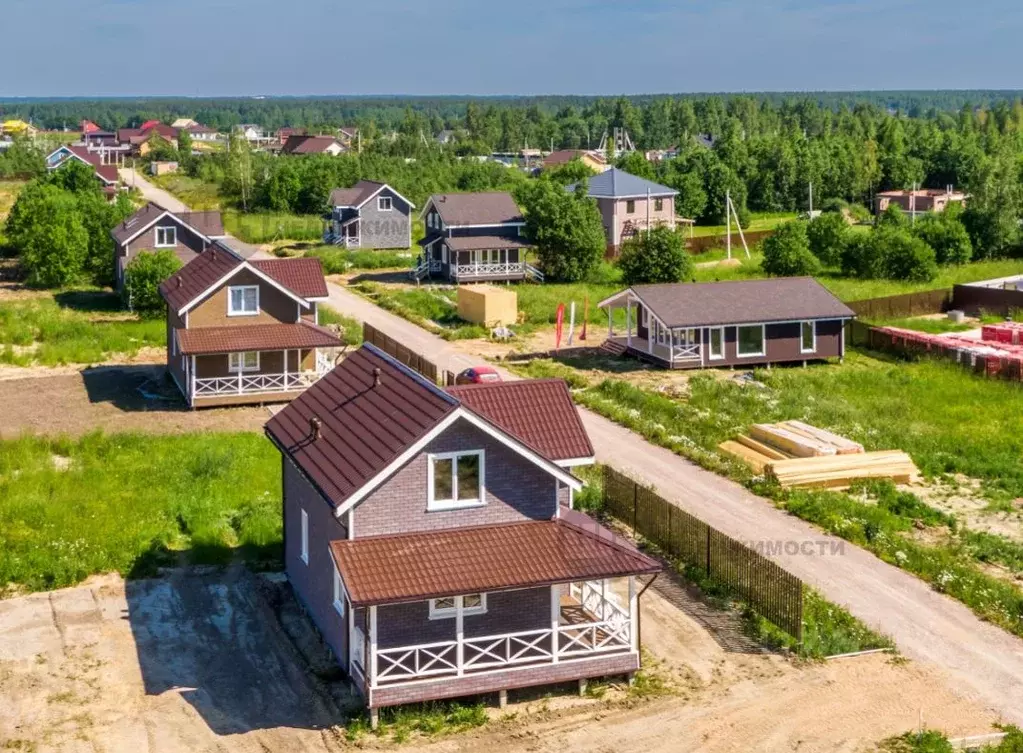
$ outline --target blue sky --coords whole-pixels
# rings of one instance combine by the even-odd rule
[[[0,96],[343,94],[499,94],[566,93],[591,94],[716,91],[988,88],[1022,88],[1017,48],[1023,32],[1023,4],[1015,0],[589,0],[359,0],[1,0],[5,59],[25,61],[0,77]]]

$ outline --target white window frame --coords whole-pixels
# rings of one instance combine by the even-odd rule
[[[438,607],[437,603],[441,599],[433,599],[429,600],[429,619],[434,620],[455,618],[460,610],[463,617],[485,614],[487,611],[487,597],[486,593],[478,593],[480,594],[469,594],[453,597],[446,597],[454,599],[455,606],[451,607]],[[464,607],[463,601],[466,596],[476,596],[480,596],[480,605],[473,607]]]
[[[766,355],[766,326],[763,324],[753,324],[749,325],[736,325],[736,356],[739,358],[745,358],[762,357]],[[739,334],[739,330],[753,328],[758,326],[761,331],[761,347],[759,351],[754,353],[749,352],[745,353],[741,351],[741,339]]]
[[[240,351],[242,352],[228,353],[229,360],[228,367],[229,372],[234,374],[241,373],[258,372],[260,369],[260,351]],[[255,365],[250,366],[246,366],[245,361],[245,356],[253,353],[256,355],[255,361]]]
[[[800,324],[800,352],[805,354],[808,353],[817,353],[817,320],[801,321]],[[812,344],[810,348],[806,348],[804,342],[804,333],[803,329],[806,325],[810,325],[812,329]]]
[[[172,225],[170,226],[156,226],[154,234],[154,248],[174,248],[177,244],[176,235],[177,227]],[[170,233],[171,239],[169,243],[165,238],[161,243],[161,234],[166,234]]]
[[[708,360],[722,360],[725,358],[726,346],[725,327],[712,327],[708,328],[707,347]],[[714,331],[720,333],[721,343],[720,354],[715,354],[713,348],[713,335]]]
[[[228,316],[255,316],[260,314],[260,289],[258,285],[243,285],[239,286],[228,286]],[[250,311],[245,309],[237,310],[234,307],[234,290],[242,291],[242,301],[244,305],[245,293],[246,290],[255,290],[255,311]]]
[[[388,196],[377,196],[377,205],[378,211],[393,211],[393,201],[392,197]]]
[[[300,557],[304,564],[309,565],[309,535],[308,515],[305,509],[301,509],[301,544]]]
[[[428,459],[427,498],[427,511],[435,511],[452,510],[486,506],[485,467],[485,453],[483,449],[429,454]],[[458,458],[471,455],[478,456],[479,482],[477,498],[463,500],[458,498]],[[452,491],[454,495],[453,499],[447,500],[438,500],[434,498],[435,462],[441,460],[452,460]]]
[[[343,617],[345,614],[345,593],[340,574],[335,563],[333,567],[333,607],[338,614]]]

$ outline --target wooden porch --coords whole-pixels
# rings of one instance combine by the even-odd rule
[[[699,339],[694,343],[662,344],[636,335],[630,336],[616,336],[608,337],[606,350],[634,357],[640,360],[665,368],[680,369],[699,368],[705,365],[702,353],[703,347]]]

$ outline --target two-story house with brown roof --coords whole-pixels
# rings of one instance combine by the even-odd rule
[[[335,334],[318,325],[318,303],[328,296],[320,260],[313,258],[266,259],[247,260],[222,242],[215,242],[160,285],[160,292],[167,304],[167,369],[191,408],[286,401],[298,395],[332,369],[335,352],[344,345]]]
[[[327,219],[328,225],[323,242],[349,248],[380,249],[409,248],[412,244],[412,215],[415,205],[387,184],[369,180],[360,180],[353,187],[333,189],[328,201],[330,211]]]
[[[431,195],[422,213],[427,235],[420,241],[423,254],[412,273],[413,278],[438,277],[457,283],[498,281],[543,280],[543,274],[527,262],[526,253],[531,245],[523,235],[526,220],[511,194],[506,191]]]
[[[504,700],[508,690],[634,672],[640,667],[638,609],[640,595],[661,565],[573,508],[573,494],[583,486],[571,468],[593,461],[593,449],[563,381],[542,380],[440,388],[368,343],[271,419],[265,432],[282,454],[285,568],[296,595],[375,716],[380,707],[495,692]]]
[[[123,285],[125,267],[140,253],[171,249],[183,264],[187,264],[217,240],[225,237],[220,211],[172,212],[153,202],[149,202],[110,231],[115,245],[115,277],[118,289]]]

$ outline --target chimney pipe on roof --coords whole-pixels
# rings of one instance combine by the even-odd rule
[[[315,416],[311,416],[309,420],[310,431],[313,441],[316,441],[320,439],[322,430],[322,420]]]
[[[379,387],[381,383],[381,370],[379,367],[375,367],[373,372],[374,374],[374,387]]]

